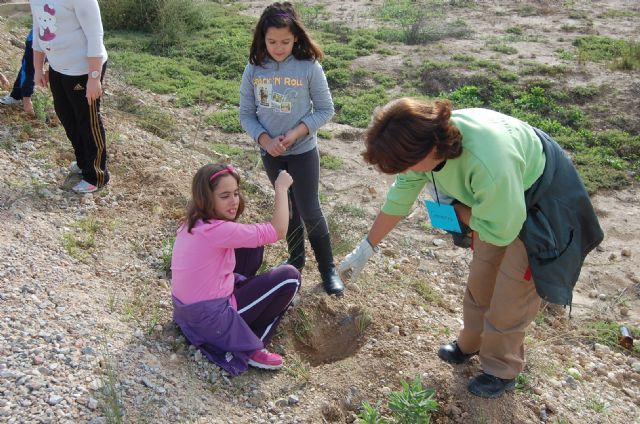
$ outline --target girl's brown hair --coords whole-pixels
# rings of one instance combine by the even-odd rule
[[[293,5],[289,2],[276,2],[265,8],[255,28],[252,43],[250,50],[249,62],[254,65],[262,66],[268,55],[265,40],[265,34],[270,27],[281,28],[287,27],[297,39],[293,46],[292,55],[299,60],[314,60],[321,61],[324,55],[320,47],[309,35]]]
[[[376,109],[373,114],[372,121],[365,133],[365,150],[362,154],[365,161],[376,166],[385,174],[396,174],[402,172],[424,159],[434,147],[439,158],[445,159],[454,159],[462,154],[462,135],[450,120],[452,108],[450,102],[446,100],[427,101],[410,98],[400,98]]]
[[[236,171],[228,165],[216,164],[208,164],[201,167],[194,176],[192,182],[192,198],[187,206],[186,215],[181,221],[182,225],[186,225],[189,233],[199,219],[206,223],[211,219],[226,219],[221,217],[217,217],[214,210],[214,191],[222,177],[229,175],[236,179],[239,188],[241,182],[240,177]],[[245,202],[241,192],[235,220],[244,212]],[[213,175],[224,170],[228,171],[219,174],[215,178],[211,179]]]

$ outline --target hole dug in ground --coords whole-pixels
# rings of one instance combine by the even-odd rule
[[[297,352],[308,361],[311,366],[316,366],[335,362],[354,355],[363,346],[365,339],[364,335],[371,321],[370,314],[358,307],[354,307],[346,311],[339,312],[329,311],[324,308],[298,308],[295,312],[292,322],[292,326],[295,337],[294,345]]]

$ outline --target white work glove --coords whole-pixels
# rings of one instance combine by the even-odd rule
[[[349,254],[345,258],[338,267],[338,272],[343,280],[347,279],[348,280],[355,281],[358,277],[368,260],[372,257],[374,253],[378,252],[380,248],[373,247],[365,236],[357,247]]]
[[[446,204],[448,205],[453,203],[455,199],[454,199],[447,194],[441,190],[437,190],[437,197],[436,192],[433,182],[429,181],[426,185],[425,189],[431,198],[434,202],[438,202],[438,199],[440,204]]]

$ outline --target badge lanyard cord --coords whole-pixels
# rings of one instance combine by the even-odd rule
[[[433,173],[433,171],[431,171],[432,180],[436,197],[437,202],[440,207],[440,205],[439,198],[436,185],[435,180]]]

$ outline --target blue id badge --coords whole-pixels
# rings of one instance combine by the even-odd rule
[[[439,204],[433,201],[425,200],[424,202],[426,207],[433,227],[454,232],[461,233],[461,230],[458,219],[453,206],[446,204]]]

